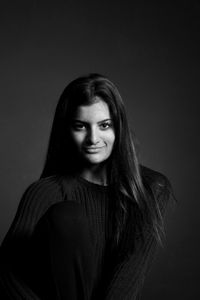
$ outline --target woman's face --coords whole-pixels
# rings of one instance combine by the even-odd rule
[[[85,161],[90,164],[99,164],[103,162],[108,159],[111,154],[114,144],[115,138],[115,134],[111,117],[108,105],[99,97],[95,97],[95,101],[93,104],[85,106],[80,106],[78,107],[71,124],[70,129],[71,136],[75,146],[81,158]]]

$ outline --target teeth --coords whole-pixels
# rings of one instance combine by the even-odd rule
[[[99,147],[95,148],[86,148],[86,150],[97,150],[101,148],[102,147]]]
[[[85,148],[86,153],[87,152],[92,152],[90,153],[97,152],[100,150],[100,146],[99,148]]]

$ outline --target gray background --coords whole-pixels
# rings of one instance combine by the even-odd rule
[[[200,6],[197,1],[164,2],[150,1],[87,1],[20,1],[0,1],[0,63],[1,67],[0,84],[0,130],[1,138],[0,157],[1,161],[0,204],[0,242],[3,239],[12,221],[22,194],[27,186],[39,177],[44,161],[54,110],[60,94],[69,81],[87,72],[98,72],[107,75],[117,85],[126,104],[129,119],[138,141],[141,161],[148,166],[162,172],[168,176],[174,188],[175,194],[179,202],[175,210],[169,210],[166,220],[167,236],[164,249],[160,249],[144,287],[143,299],[154,300],[196,299],[200,297],[199,284],[199,256],[200,248],[199,225],[199,212],[200,208],[198,183],[199,143],[198,119],[199,115],[199,52],[200,48],[199,37],[199,27]]]

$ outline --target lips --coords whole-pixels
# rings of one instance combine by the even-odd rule
[[[101,151],[99,150],[103,148],[103,146],[101,147],[85,147],[84,150],[85,152],[90,153],[95,153],[99,151]]]

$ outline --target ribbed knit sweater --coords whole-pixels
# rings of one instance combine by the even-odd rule
[[[26,272],[32,272],[28,267],[29,253],[30,249],[29,244],[36,225],[40,219],[53,204],[63,201],[76,201],[82,205],[87,215],[91,231],[91,236],[95,251],[97,270],[96,278],[99,283],[107,278],[105,296],[103,300],[134,300],[139,299],[145,277],[154,256],[157,243],[148,227],[143,230],[144,236],[135,238],[135,247],[133,252],[128,255],[119,255],[115,265],[107,277],[105,254],[106,244],[112,237],[109,232],[110,220],[109,213],[111,197],[109,186],[104,186],[92,183],[80,177],[70,178],[56,175],[41,179],[30,185],[24,194],[20,203],[14,220],[1,246],[0,259],[1,263],[0,280],[0,291],[1,299],[25,299],[29,300],[40,299],[30,288],[26,283],[24,271],[20,271],[26,266]],[[163,215],[169,198],[169,182],[165,176],[142,166],[142,179],[153,190]],[[129,209],[135,210],[134,205],[130,205]],[[118,248],[115,253],[122,251]],[[109,262],[108,256],[106,261]]]

